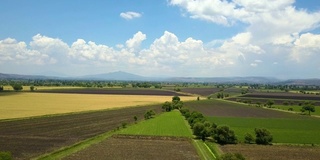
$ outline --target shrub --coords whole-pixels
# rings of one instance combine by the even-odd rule
[[[216,160],[245,160],[245,158],[242,154],[238,153],[226,153],[222,155]]]
[[[293,108],[288,108],[288,111],[293,111]]]
[[[256,140],[255,140],[257,144],[267,145],[272,143],[273,137],[270,132],[266,129],[262,128],[263,129],[255,128]]]
[[[0,160],[12,160],[13,159],[11,153],[12,152],[7,152],[1,151],[0,154]]]
[[[155,116],[155,112],[152,110],[147,111],[144,115],[144,117],[146,120],[152,118],[153,116],[154,114]]]
[[[124,122],[122,124],[122,128],[126,128],[127,124],[128,123]]]
[[[244,139],[246,140],[244,142],[248,144],[252,143],[253,141],[254,143],[254,138],[250,133],[246,133]]]

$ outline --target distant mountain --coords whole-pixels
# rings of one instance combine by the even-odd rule
[[[90,75],[83,76],[78,78],[82,79],[93,80],[119,80],[130,81],[128,80],[139,81],[148,80],[149,78],[138,75],[133,74],[125,72],[119,71],[118,72],[114,72],[102,74]]]
[[[212,83],[250,83],[248,84],[257,83],[269,84],[279,82],[281,81],[275,78],[263,77],[174,77],[167,80],[170,80],[168,81],[185,82],[193,82]]]
[[[191,82],[200,83],[227,83],[238,84],[242,83],[255,84],[263,84],[286,85],[316,85],[320,86],[320,79],[300,79],[280,80],[275,78],[269,77],[146,77],[126,72],[118,71],[119,72],[114,72],[102,74],[89,75],[78,77],[66,77],[35,75],[28,75],[10,74],[6,74],[0,73],[0,80],[5,79],[50,79],[73,80],[108,80],[117,81],[115,80],[124,81],[152,81],[173,82],[188,82],[193,83]]]

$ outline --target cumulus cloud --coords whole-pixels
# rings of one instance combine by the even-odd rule
[[[140,13],[136,12],[132,12],[128,11],[130,12],[124,12],[120,13],[120,17],[126,19],[126,20],[130,20],[136,18],[138,18],[142,16]]]
[[[144,34],[140,31],[138,32],[135,34],[134,34],[133,38],[130,39],[126,41],[126,46],[134,51],[138,49],[139,49],[140,45],[142,42],[143,41],[146,39],[146,35]]]

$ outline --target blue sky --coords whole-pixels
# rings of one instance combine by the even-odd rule
[[[60,75],[74,76],[112,72],[120,70],[145,76],[184,76],[201,77],[250,76],[265,76],[281,78],[320,78],[320,51],[320,2],[316,0],[303,1],[299,0],[263,0],[259,1],[241,0],[222,1],[218,0],[201,0],[196,1],[182,0],[138,0],[134,1],[124,0],[95,1],[71,0],[42,1],[38,0],[21,1],[15,0],[2,0],[0,4],[0,73]]]

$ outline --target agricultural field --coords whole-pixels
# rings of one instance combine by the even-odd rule
[[[204,96],[208,96],[215,93],[219,92],[221,90],[218,88],[181,88],[181,90],[182,92],[194,94]]]
[[[130,88],[101,88],[103,89],[97,88],[79,88],[69,89],[71,88],[63,89],[57,89],[51,88],[53,89],[46,89],[38,90],[35,92],[48,93],[66,93],[71,94],[69,93],[78,94],[102,94],[121,95],[144,95],[163,96],[189,96],[179,93],[177,93],[173,91],[157,89],[150,89]]]
[[[240,96],[238,97],[255,98],[272,99],[280,99],[293,100],[297,100],[308,101],[306,100],[313,101],[320,101],[320,95],[308,94],[291,93],[289,92],[257,92],[255,93],[251,93]]]
[[[64,158],[62,160],[66,160],[92,159],[94,156],[94,159],[101,159],[120,160],[124,159],[129,160],[148,160],[152,159],[157,160],[169,159],[182,160],[200,160],[194,148],[189,140],[177,139],[172,138],[170,139],[162,139],[158,137],[142,137],[130,136],[132,137],[124,136],[121,137],[112,137],[102,142],[87,148],[81,151]]]
[[[153,109],[157,114],[161,113],[161,105],[152,105],[154,106],[137,107],[133,107],[114,110],[110,110],[73,114],[68,114],[57,116],[43,117],[6,121],[0,121],[0,151],[10,151],[12,154],[14,159],[29,159],[58,149],[62,147],[71,145],[78,142],[106,132],[114,130],[121,126],[122,123],[133,123],[134,121],[133,117],[137,116],[140,121],[143,117],[144,113],[148,110]]]
[[[192,134],[190,129],[187,126],[185,121],[179,111],[174,111],[161,114],[161,115],[139,123],[120,130],[113,136],[95,145],[93,145],[85,149],[64,158],[69,160],[76,159],[87,159],[93,156],[98,159],[105,159],[106,156],[109,159],[182,159],[180,160],[189,159],[200,159],[191,141]]]
[[[240,153],[245,156],[247,160],[285,160],[289,159],[300,160],[318,160],[320,156],[320,147],[304,146],[300,146],[278,145],[254,145],[239,144],[235,145],[228,145],[220,146],[220,147],[223,152]]]
[[[186,123],[180,112],[176,110],[173,110],[175,111],[165,113],[158,117],[139,123],[128,128],[124,129],[119,132],[120,134],[141,135],[147,135],[166,136],[187,137],[192,137],[192,135],[191,131],[187,126],[186,128]]]
[[[284,110],[282,111],[287,111],[289,110],[296,113],[301,114],[302,114],[301,110],[302,106],[296,105],[274,105],[273,107],[277,109]],[[320,116],[320,106],[315,106],[315,112],[311,112],[311,116],[312,115]],[[308,114],[307,110],[306,112],[302,113],[304,114]]]
[[[56,114],[62,114],[67,113],[88,111],[120,108],[127,107],[138,106],[162,103],[166,101],[171,101],[172,96],[168,96],[150,95],[149,96],[143,95],[121,95],[99,94],[76,94],[54,93],[44,93],[22,92],[4,92],[0,94],[0,102],[1,100],[0,113],[1,111],[0,119],[8,119],[17,118],[38,116]],[[195,100],[197,97],[185,96],[180,96],[181,100],[186,101],[191,100]]]
[[[219,125],[227,125],[231,127],[235,132],[238,136],[240,141],[243,141],[244,134],[248,132],[254,135],[254,128],[260,127],[268,129],[273,135],[275,143],[282,143],[305,144],[320,144],[320,138],[317,136],[320,132],[320,119],[304,115],[292,114],[293,113],[282,112],[260,108],[255,107],[221,100],[204,100],[202,101],[194,101],[184,103],[192,110],[196,110],[202,112],[210,121],[214,122]]]

